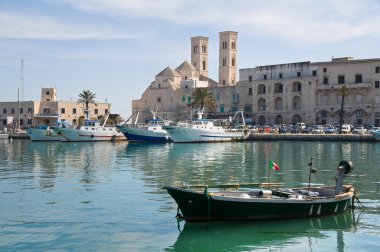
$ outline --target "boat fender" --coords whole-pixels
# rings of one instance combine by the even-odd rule
[[[262,190],[259,192],[259,196],[264,197],[271,197],[272,195],[272,191],[270,190]]]
[[[353,165],[351,161],[347,161],[343,160],[338,164],[338,170],[343,169],[344,169],[344,174],[347,174],[353,171]]]

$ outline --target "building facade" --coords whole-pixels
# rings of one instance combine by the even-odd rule
[[[22,129],[40,125],[52,125],[59,119],[66,121],[74,125],[78,123],[80,117],[85,117],[85,108],[83,104],[71,101],[57,101],[57,92],[55,88],[41,88],[41,101],[24,101],[0,102],[0,129],[13,129],[18,128]],[[90,117],[95,118],[109,113],[111,107],[111,103],[97,103],[95,104],[90,104]]]
[[[190,106],[193,90],[198,87],[208,87],[214,95],[217,107],[215,111],[208,111],[206,117],[219,118],[230,116],[238,110],[243,110],[249,122],[260,124],[293,124],[299,122],[303,122],[307,124],[335,124],[339,123],[341,113],[343,113],[344,122],[356,125],[380,125],[380,58],[355,60],[351,57],[337,58],[324,62],[301,62],[253,67],[239,70],[239,79],[237,83],[237,32],[226,31],[219,33],[219,80],[215,81],[208,77],[208,38],[200,36],[191,38],[191,63],[186,61],[174,70],[168,67],[158,74],[155,79],[145,91],[140,99],[132,101],[132,110],[143,112],[144,116],[140,118],[140,123],[152,116],[149,111],[155,111],[163,118],[173,120],[182,120],[191,114]],[[341,112],[343,86],[348,90],[344,97],[344,106]]]

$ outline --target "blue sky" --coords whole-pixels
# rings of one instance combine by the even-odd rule
[[[331,60],[332,57],[352,56],[356,59],[380,58],[380,1],[376,0],[275,0],[229,0],[84,0],[0,0],[0,101],[17,101],[17,91],[19,87],[21,100],[21,76],[24,84],[23,100],[40,100],[40,87],[56,87],[59,100],[77,100],[79,92],[88,89],[95,93],[99,103],[106,100],[112,104],[112,112],[121,114],[126,119],[131,113],[131,100],[140,98],[144,91],[154,79],[155,75],[168,66],[175,68],[185,60],[190,60],[190,36],[209,36],[210,77],[217,80],[218,76],[218,37],[220,31],[232,30],[238,32],[238,68],[249,68],[257,66],[306,61],[314,62]],[[23,75],[21,73],[21,60],[24,60]]]

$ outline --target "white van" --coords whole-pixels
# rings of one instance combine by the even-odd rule
[[[343,124],[342,127],[341,132],[344,133],[350,133],[351,131],[351,126],[348,124]]]
[[[296,125],[299,129],[304,130],[306,127],[305,123],[301,122],[300,123],[296,123]]]

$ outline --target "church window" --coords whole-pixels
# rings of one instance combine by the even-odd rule
[[[232,66],[235,66],[235,58],[232,58]]]
[[[236,42],[234,40],[231,44],[231,48],[234,49],[236,49]]]
[[[222,66],[226,66],[226,59],[224,57],[223,60]]]
[[[204,61],[202,62],[203,68],[203,70],[206,70],[206,62]]]
[[[207,53],[206,45],[202,45],[202,53]]]
[[[196,44],[193,49],[193,53],[195,54],[198,53],[198,47]]]

